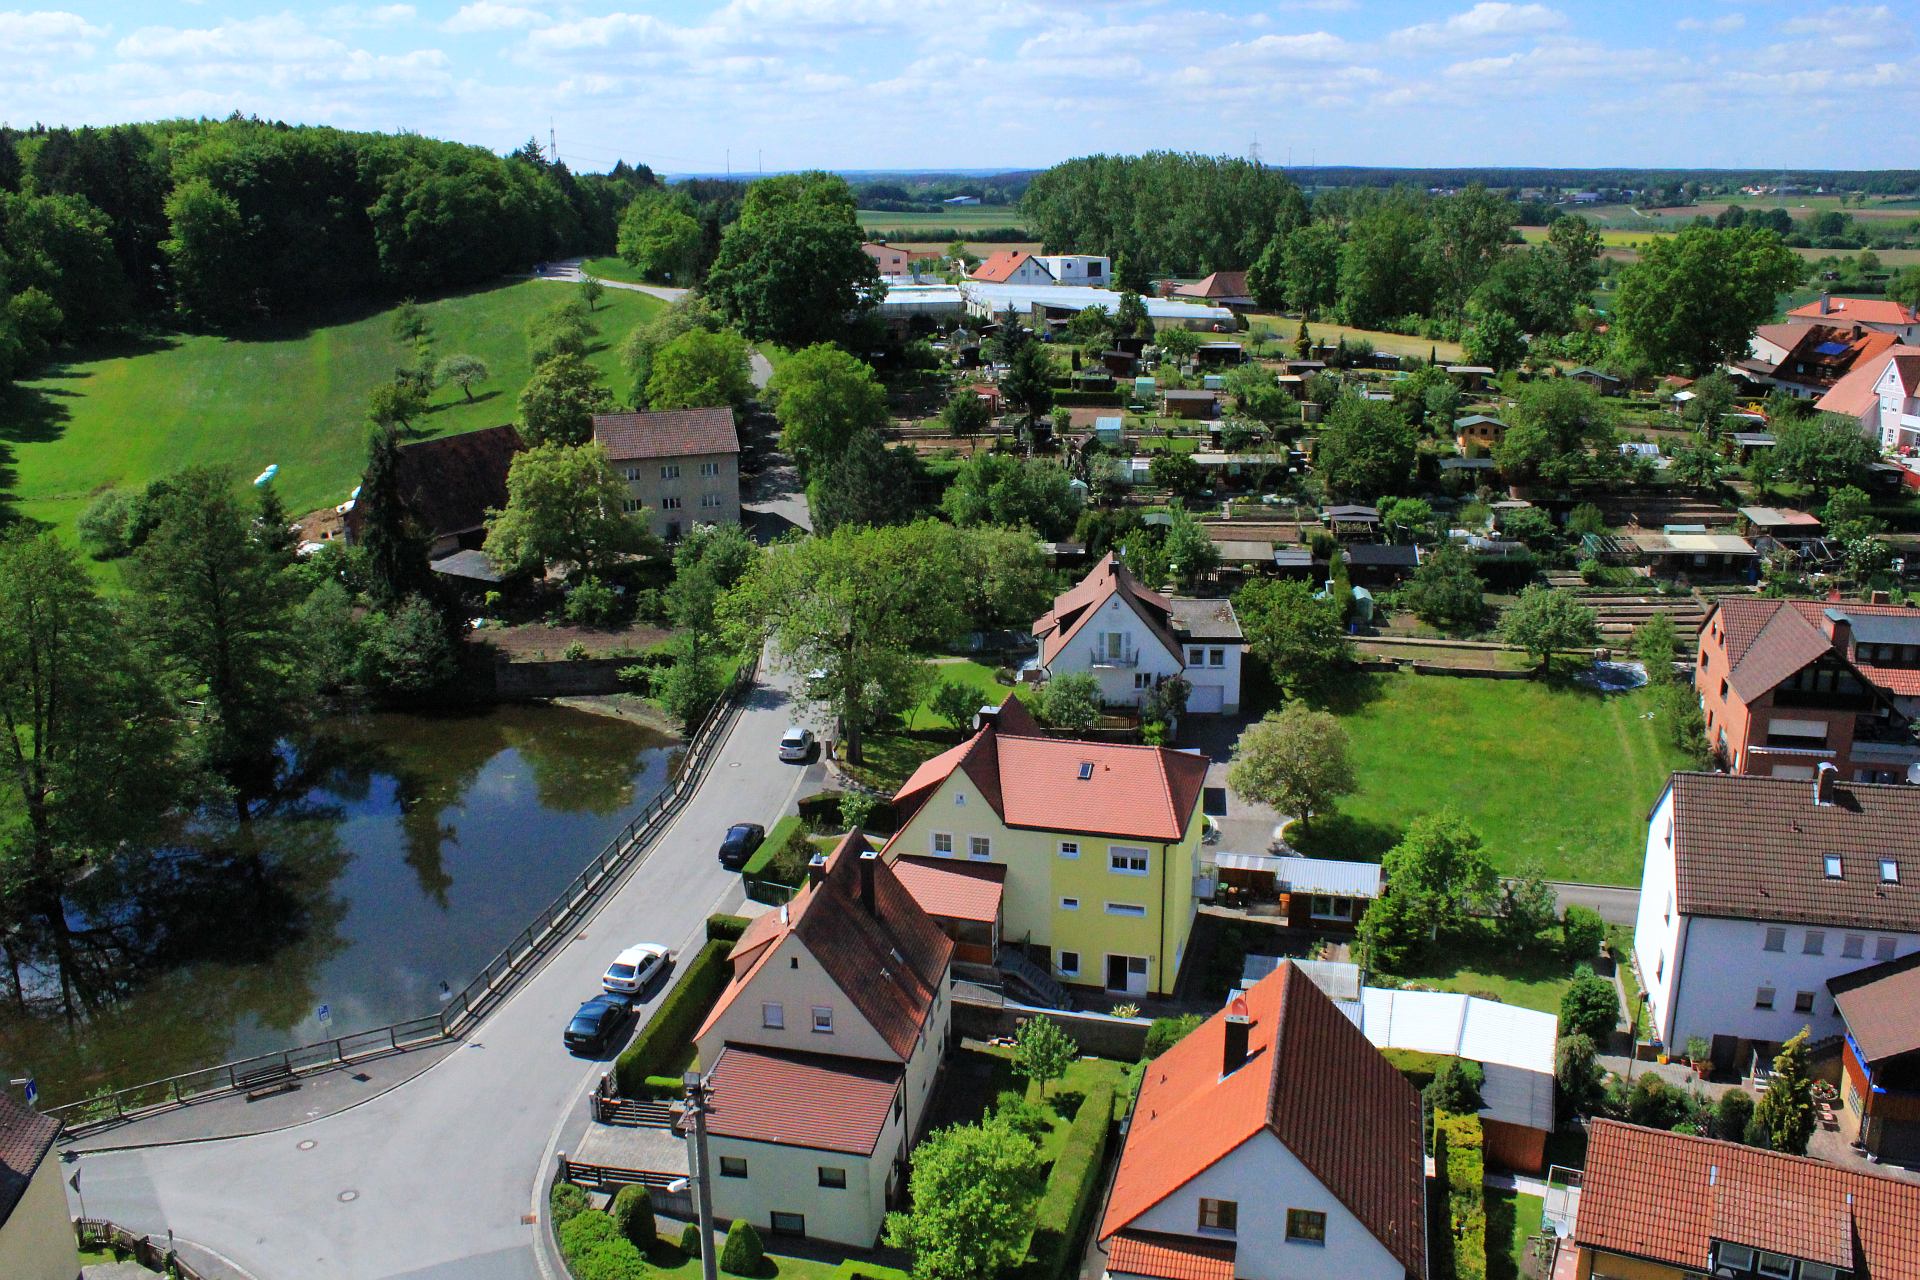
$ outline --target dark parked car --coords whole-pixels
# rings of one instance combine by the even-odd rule
[[[607,993],[590,999],[579,1008],[565,1030],[564,1041],[569,1050],[578,1053],[599,1052],[625,1025],[632,1012],[631,1000],[626,996]]]
[[[745,864],[763,841],[765,836],[764,828],[756,824],[736,824],[729,829],[721,844],[718,857],[721,865],[728,870],[738,870]]]

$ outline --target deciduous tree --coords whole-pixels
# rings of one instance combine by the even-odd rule
[[[1025,1255],[1044,1163],[1034,1142],[1006,1124],[956,1125],[930,1134],[912,1153],[909,1211],[888,1215],[886,1234],[888,1243],[911,1253],[913,1280],[972,1280],[1004,1273]]]
[[[1615,299],[1615,331],[1625,351],[1655,368],[1702,373],[1745,353],[1754,328],[1775,313],[1779,296],[1804,279],[1806,267],[1771,230],[1691,226],[1672,235],[1649,239],[1642,247],[1639,260],[1625,269]]]
[[[473,385],[486,381],[490,374],[488,366],[477,357],[465,354],[453,354],[441,360],[436,371],[437,381],[443,384],[451,383],[460,387],[469,403],[473,402]]]
[[[1382,867],[1391,893],[1415,905],[1427,932],[1455,929],[1494,901],[1500,881],[1479,835],[1458,811],[1449,807],[1415,818],[1400,841],[1383,856]]]
[[[856,433],[863,429],[877,432],[889,425],[885,393],[868,364],[830,344],[819,343],[794,353],[778,368],[769,384],[781,430],[782,446],[808,471],[821,460],[841,452]]]
[[[1298,821],[1305,833],[1313,817],[1331,812],[1339,796],[1351,793],[1356,786],[1347,732],[1331,714],[1310,709],[1305,703],[1294,701],[1244,730],[1235,745],[1228,775],[1229,785],[1241,800],[1267,804]]]
[[[613,400],[599,371],[576,355],[557,355],[536,369],[520,395],[521,433],[530,444],[583,445],[592,438],[592,416],[613,409]]]
[[[1311,587],[1302,582],[1260,579],[1246,585],[1234,600],[1251,653],[1266,665],[1274,683],[1293,697],[1300,697],[1324,687],[1330,676],[1351,657],[1340,608],[1333,601],[1317,599]]]
[[[1412,478],[1416,447],[1414,433],[1404,417],[1391,403],[1365,400],[1358,396],[1343,394],[1337,399],[1322,424],[1315,448],[1314,467],[1331,493],[1343,497],[1360,497],[1369,500],[1402,491]]]
[[[539,444],[514,456],[507,475],[508,499],[506,509],[488,514],[485,550],[489,558],[507,572],[540,573],[555,565],[567,565],[571,573],[584,577],[598,577],[622,558],[647,550],[653,541],[641,514],[623,510],[629,488],[598,444],[575,446]]]
[[[1441,546],[1426,556],[1401,592],[1402,603],[1425,622],[1450,632],[1466,632],[1478,629],[1485,611],[1483,586],[1466,553],[1452,546]]]
[[[848,333],[855,318],[870,309],[880,292],[877,265],[862,249],[863,238],[850,189],[842,178],[817,172],[763,179],[750,185],[739,219],[725,229],[705,289],[723,315],[750,338],[797,346],[838,338]]]
[[[1549,667],[1553,653],[1560,650],[1590,647],[1598,643],[1597,618],[1593,610],[1581,604],[1572,594],[1536,584],[1525,588],[1516,603],[1502,616],[1499,632],[1505,641],[1519,646],[1540,661],[1543,674]]]
[[[696,328],[678,336],[654,354],[647,387],[646,404],[650,410],[671,410],[726,405],[741,409],[754,395],[747,344],[738,334],[726,329],[715,333]]]
[[[1016,1033],[1013,1054],[1013,1074],[1028,1082],[1029,1089],[1037,1088],[1041,1099],[1045,1099],[1048,1084],[1065,1076],[1068,1068],[1079,1056],[1080,1046],[1053,1020],[1042,1014],[1035,1014],[1022,1023]]]
[[[1082,504],[1066,470],[1051,460],[1017,458],[1007,454],[977,452],[959,467],[942,500],[942,510],[960,527],[987,525],[1031,529],[1045,539],[1061,538],[1074,527]]]

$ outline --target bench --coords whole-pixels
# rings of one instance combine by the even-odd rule
[[[246,1100],[250,1102],[299,1088],[299,1078],[286,1063],[276,1063],[236,1076],[235,1086],[245,1091]]]

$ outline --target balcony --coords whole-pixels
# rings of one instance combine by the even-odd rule
[[[1133,649],[1117,653],[1096,652],[1091,665],[1095,668],[1133,668],[1139,664],[1139,653]]]

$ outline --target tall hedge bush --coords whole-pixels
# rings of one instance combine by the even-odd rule
[[[677,1070],[686,1046],[728,981],[730,972],[726,961],[734,942],[716,938],[706,943],[687,966],[645,1027],[616,1061],[615,1078],[622,1096],[636,1097],[648,1094],[647,1077],[669,1075]]]
[[[1434,1142],[1436,1171],[1445,1190],[1446,1230],[1440,1234],[1451,1258],[1435,1259],[1436,1263],[1451,1263],[1448,1269],[1435,1268],[1435,1280],[1485,1280],[1487,1273],[1487,1219],[1484,1182],[1484,1134],[1478,1115],[1454,1115],[1436,1112]]]
[[[1038,1206],[1027,1261],[1020,1271],[1021,1280],[1068,1280],[1078,1274],[1083,1237],[1101,1188],[1101,1171],[1112,1125],[1114,1088],[1109,1082],[1091,1086],[1074,1117],[1058,1157],[1054,1161]]]

